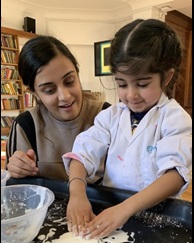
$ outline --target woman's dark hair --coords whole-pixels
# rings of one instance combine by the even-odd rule
[[[163,88],[163,83],[165,78],[166,72],[172,68],[173,68],[175,72],[173,77],[164,91],[169,98],[171,98],[174,85],[175,82],[178,77],[179,69],[182,59],[182,51],[181,44],[179,40],[175,31],[166,24],[166,23],[156,19],[149,19],[145,20],[141,19],[137,19],[121,28],[115,35],[111,43],[110,60],[110,67],[113,74],[119,71],[122,72],[118,69],[122,66],[127,67],[123,73],[132,75],[136,75],[139,73],[149,72],[154,73],[159,73],[161,77],[161,85]]]
[[[72,62],[75,67],[76,71],[79,72],[78,64],[76,59],[66,46],[60,41],[54,37],[50,36],[44,36],[42,35],[31,39],[25,43],[20,53],[18,63],[18,69],[20,76],[22,79],[24,85],[29,87],[30,91],[34,91],[34,83],[37,72],[39,68],[46,65],[54,58],[59,54],[61,54],[65,56]]]

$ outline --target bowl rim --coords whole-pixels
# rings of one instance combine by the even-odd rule
[[[8,180],[11,176],[10,172],[8,170],[2,169],[1,168],[1,172],[5,172],[6,176],[5,178],[1,180],[1,183]]]
[[[39,212],[43,210],[47,207],[47,208],[52,204],[55,199],[55,194],[48,188],[43,186],[31,184],[16,184],[18,185],[14,185],[2,186],[1,189],[1,194],[2,196],[2,192],[4,189],[7,190],[10,188],[29,187],[29,186],[33,188],[34,187],[42,188],[46,189],[46,190],[51,196],[50,200],[43,206],[40,208],[36,209],[36,212]],[[28,215],[29,216],[33,214],[34,214],[34,210],[30,211],[29,211],[23,215],[16,217],[11,218],[9,219],[5,219],[1,220],[1,225],[2,225],[12,222],[13,220],[17,221],[23,219],[21,218],[25,218]]]

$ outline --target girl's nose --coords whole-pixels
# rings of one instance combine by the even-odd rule
[[[136,88],[130,87],[127,89],[127,98],[132,99],[134,99],[138,97],[138,93]]]

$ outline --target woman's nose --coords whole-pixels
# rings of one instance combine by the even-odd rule
[[[64,88],[59,88],[58,91],[58,99],[61,100],[69,100],[69,99],[71,96],[70,92],[67,90],[69,89],[67,89],[63,87]]]

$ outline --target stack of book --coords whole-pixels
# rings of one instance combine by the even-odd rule
[[[8,99],[5,98],[1,99],[1,110],[19,110],[23,109],[23,106],[21,100],[16,98],[10,98]]]
[[[4,84],[2,80],[1,87],[1,94],[4,94],[17,95],[21,93],[21,90],[17,82],[12,82],[7,83],[5,82]]]
[[[3,47],[7,47],[15,49],[19,47],[17,47],[16,37],[15,39],[13,35],[1,34],[1,44]]]
[[[15,118],[15,116],[1,116],[1,127],[11,127],[12,124]]]
[[[1,65],[1,79],[6,80],[18,80],[19,78],[19,74],[17,69],[13,66],[9,66]]]

